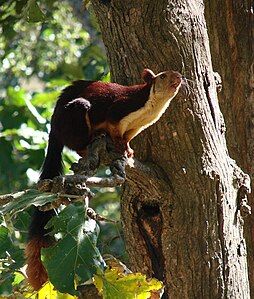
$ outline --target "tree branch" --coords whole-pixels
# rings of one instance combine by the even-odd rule
[[[158,166],[153,165],[151,166],[142,164],[137,160],[132,158],[128,160],[127,156],[116,151],[113,143],[110,137],[104,134],[96,136],[92,143],[88,147],[87,156],[80,159],[78,163],[74,163],[71,167],[74,173],[73,175],[65,175],[56,177],[53,179],[48,179],[40,180],[37,185],[37,189],[42,192],[52,193],[57,195],[57,200],[56,200],[39,208],[42,210],[47,210],[58,207],[59,205],[63,204],[67,205],[74,201],[78,201],[93,198],[94,195],[88,187],[116,187],[122,185],[126,179],[126,170],[128,171],[127,180],[131,182],[136,182],[139,178],[142,183],[139,187],[143,189],[147,190],[147,198],[153,194],[153,200],[155,198],[154,194],[158,194],[158,199],[161,195],[161,192],[165,192],[165,188],[162,183],[162,173]],[[21,193],[8,194],[0,196],[0,204],[3,205],[18,198],[26,191],[22,191]],[[94,175],[101,165],[109,166],[112,174],[108,177],[98,177]]]

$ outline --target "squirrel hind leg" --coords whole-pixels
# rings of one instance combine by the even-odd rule
[[[116,151],[123,154],[127,154],[128,158],[130,158],[134,156],[134,152],[131,148],[128,141],[122,137],[116,136],[112,137],[111,137],[113,141]]]
[[[109,123],[107,127],[107,131],[109,134],[112,140],[116,150],[117,151],[122,154],[127,154],[127,155],[129,158],[134,156],[134,152],[131,148],[129,144],[129,142],[131,139],[129,135],[125,132],[123,135],[121,132],[121,128],[119,128],[119,124],[117,125],[111,124]]]
[[[90,102],[83,98],[79,98],[73,100],[63,107],[55,111],[55,115],[52,121],[52,129],[59,134],[60,139],[64,145],[75,151],[83,151],[89,143],[91,131],[91,125],[89,117],[88,112],[91,106]]]

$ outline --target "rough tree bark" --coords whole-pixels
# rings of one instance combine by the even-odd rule
[[[236,160],[240,167],[245,171],[250,174],[253,191],[254,165],[254,122],[253,118],[254,104],[254,63],[253,59],[254,47],[253,41],[254,23],[253,0],[248,0],[228,1],[210,0],[205,2],[205,13],[207,22],[213,65],[215,69],[221,75],[224,87],[219,95],[219,101],[225,120],[227,131],[226,136],[229,152],[232,158]],[[249,276],[252,297],[254,297],[254,217],[248,217],[245,227],[245,231],[247,240]],[[254,211],[254,197],[252,192],[249,197],[250,203]]]
[[[185,76],[194,81],[192,85],[193,91],[187,100],[182,95],[176,98],[160,121],[137,137],[134,143],[136,157],[150,169],[149,177],[132,169],[128,173],[128,179],[123,188],[122,205],[122,219],[132,271],[139,271],[163,280],[166,286],[164,298],[242,298],[246,299],[250,297],[247,271],[246,246],[243,234],[243,221],[241,213],[241,205],[245,199],[249,186],[249,179],[228,155],[225,139],[225,124],[218,105],[205,20],[203,1],[178,0],[170,1],[163,0],[153,1],[118,0],[108,1],[93,0],[92,2],[100,25],[111,68],[112,80],[121,83],[132,83],[140,81],[140,73],[144,67],[149,67],[155,72],[171,69],[182,71]]]

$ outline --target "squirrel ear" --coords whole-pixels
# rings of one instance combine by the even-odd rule
[[[155,77],[155,75],[152,70],[148,69],[144,69],[142,75],[143,80],[147,83],[151,83],[152,81]]]

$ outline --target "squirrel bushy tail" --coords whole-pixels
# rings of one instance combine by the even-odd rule
[[[28,281],[32,287],[36,290],[40,289],[42,285],[46,282],[48,278],[47,273],[41,261],[41,248],[45,248],[50,246],[54,241],[52,237],[48,235],[48,231],[45,226],[52,216],[56,215],[55,214],[54,210],[45,211],[41,211],[36,207],[29,227],[28,236],[28,242],[25,250],[27,263],[27,267],[26,274],[27,272]],[[62,173],[62,160],[61,156],[63,148],[63,145],[59,142],[54,134],[50,132],[49,139],[49,143],[47,151],[47,154],[42,167],[42,172],[39,179],[52,179]]]

